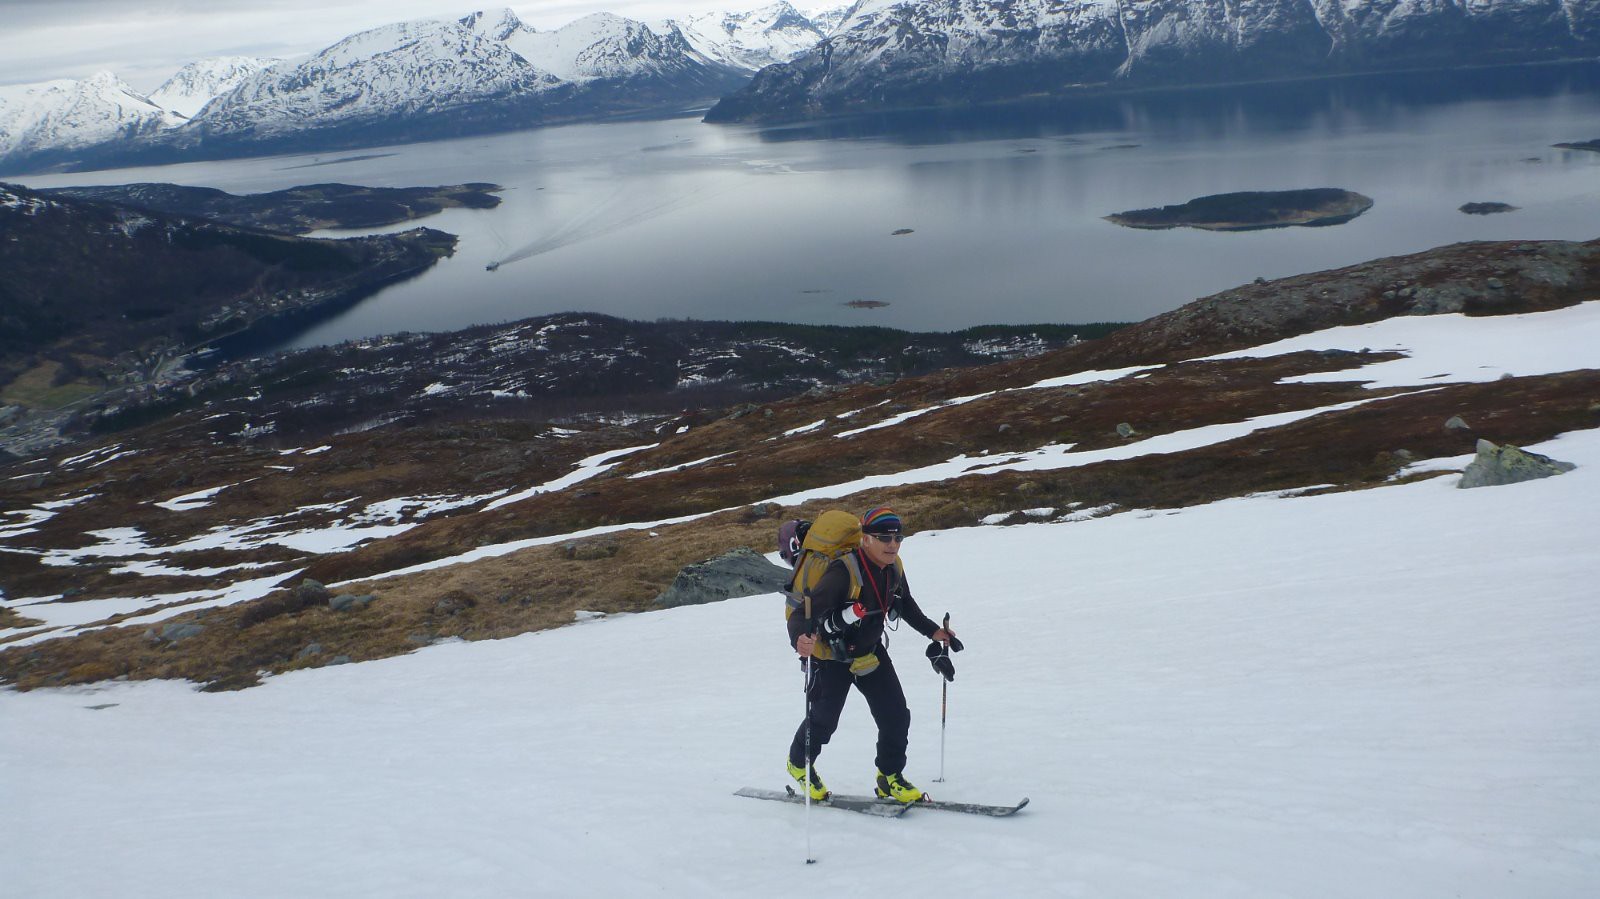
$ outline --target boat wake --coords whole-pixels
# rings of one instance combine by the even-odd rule
[[[709,198],[713,192],[703,187],[666,197],[653,197],[643,201],[620,187],[604,200],[585,210],[538,239],[517,248],[504,257],[490,263],[486,268],[490,271],[644,223],[681,210]]]

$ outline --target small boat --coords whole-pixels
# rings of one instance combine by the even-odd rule
[[[497,270],[501,264],[497,261],[488,263],[486,266],[486,271],[492,272]]]

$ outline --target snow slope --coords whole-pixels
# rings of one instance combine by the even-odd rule
[[[189,63],[168,79],[150,95],[151,102],[187,118],[192,118],[212,99],[226,93],[275,64],[279,60],[237,56],[208,58]]]
[[[753,72],[767,65],[785,62],[815,46],[826,35],[826,30],[786,1],[746,12],[716,12],[688,17],[668,24],[677,26],[691,46],[709,59]]]
[[[68,149],[153,133],[182,124],[183,118],[157,105],[108,72],[101,72],[82,80],[60,80],[31,84],[0,86],[0,158],[52,149]]]
[[[803,713],[799,669],[781,641],[775,594],[595,621],[507,640],[434,646],[402,658],[292,673],[239,693],[206,694],[173,682],[0,694],[0,794],[17,822],[0,846],[7,893],[22,896],[785,896],[838,895],[1166,897],[1582,897],[1600,888],[1600,611],[1592,596],[1600,568],[1600,430],[1589,429],[1532,448],[1580,467],[1555,479],[1461,491],[1454,476],[1326,496],[1251,496],[1178,511],[1131,512],[1084,521],[916,533],[904,549],[912,586],[931,615],[947,612],[969,648],[957,657],[941,771],[938,680],[920,657],[923,641],[904,627],[890,639],[913,708],[910,778],[942,798],[1033,803],[1014,819],[980,819],[915,810],[897,821],[813,808],[808,824],[816,866],[803,865],[806,810],[731,796],[740,785],[779,786],[786,741]],[[857,698],[818,767],[835,790],[862,792],[871,780],[872,729]],[[1584,308],[1502,320],[1516,329],[1493,364],[1526,373]],[[1427,375],[1451,370],[1440,341],[1408,340]],[[1461,323],[1443,315],[1394,324],[1420,336]],[[1321,342],[1390,338],[1325,331]],[[1378,366],[1385,381],[1406,382],[1407,370]],[[1419,468],[1460,468],[1462,458],[1421,462]]]
[[[525,98],[551,89],[559,82],[550,74],[531,66],[501,42],[479,35],[461,23],[441,21],[417,21],[384,26],[353,35],[295,65],[278,65],[242,82],[237,88],[208,104],[192,123],[209,134],[251,133],[261,135],[296,132],[309,126],[383,120],[393,116],[429,115],[494,99]]]
[[[950,611],[966,643],[951,690],[944,785],[930,783],[939,770],[938,681],[919,658],[922,641],[904,629],[891,642],[914,708],[911,777],[944,798],[1033,801],[1022,815],[1002,821],[915,812],[897,821],[812,809],[814,868],[802,864],[805,810],[730,796],[742,784],[778,785],[786,740],[801,715],[800,675],[779,638],[776,595],[599,621],[503,641],[436,646],[405,658],[291,674],[241,693],[201,694],[174,682],[0,695],[0,785],[18,822],[0,850],[15,895],[437,896],[810,895],[823,884],[841,895],[1578,897],[1600,884],[1600,608],[1592,600],[1600,517],[1600,432],[1568,435],[1538,449],[1581,464],[1572,474],[1530,484],[1460,491],[1450,476],[1405,486],[1310,498],[1246,498],[1173,513],[915,535],[905,548],[911,579],[930,612]],[[871,771],[871,726],[858,698],[818,767],[837,790],[865,790]]]
[[[535,66],[566,81],[583,82],[605,79],[621,79],[653,75],[671,75],[692,65],[686,54],[688,47],[670,35],[665,38],[651,31],[645,24],[608,13],[593,13],[554,31],[540,32],[525,27],[508,32],[502,40],[511,49]]]

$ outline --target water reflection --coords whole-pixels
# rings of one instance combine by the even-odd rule
[[[1591,95],[1600,89],[1600,68],[1589,62],[1434,72],[1377,74],[1223,87],[1138,91],[983,106],[895,111],[766,128],[758,132],[761,140],[771,142],[878,139],[910,147],[982,140],[1044,138],[1087,132],[1143,132],[1174,140],[1219,140],[1247,134],[1328,134],[1360,129],[1401,129],[1430,108],[1456,104],[1468,97],[1481,101],[1544,99],[1576,94]]]

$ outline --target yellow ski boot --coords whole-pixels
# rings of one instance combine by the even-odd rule
[[[810,769],[810,781],[809,792],[812,801],[825,801],[831,794],[822,781],[814,765]],[[805,767],[797,766],[790,761],[786,765],[789,774],[802,789],[806,789],[807,772]]]
[[[876,795],[881,798],[893,799],[906,804],[921,801],[925,798],[925,793],[911,783],[901,774],[885,774],[879,771],[876,781]]]

